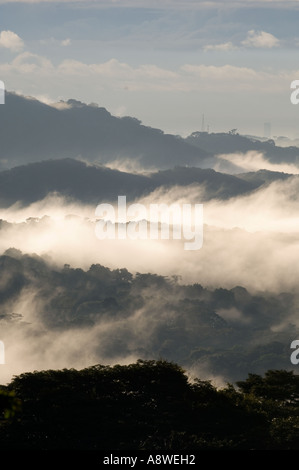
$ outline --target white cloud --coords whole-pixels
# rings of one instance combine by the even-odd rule
[[[70,38],[63,39],[65,40],[56,39],[53,37],[49,37],[51,38],[44,39],[40,39],[39,42],[42,46],[62,46],[67,47],[65,46],[69,46],[73,43],[72,42]]]
[[[239,49],[235,46],[234,46],[232,42],[226,42],[226,43],[211,45],[206,45],[204,48],[205,51],[215,50],[216,51],[225,51]]]
[[[247,153],[219,154],[218,158],[225,160],[237,166],[239,170],[236,172],[253,172],[262,169],[275,172],[282,172],[290,174],[299,174],[299,168],[295,164],[285,163],[273,163],[269,161],[264,157],[263,153],[254,151],[248,151]],[[215,169],[221,172],[221,164],[218,168],[216,164]]]
[[[179,78],[178,74],[169,70],[161,68],[152,64],[144,64],[135,68],[126,63],[120,62],[116,59],[112,59],[103,63],[86,64],[76,60],[65,60],[57,67],[57,72],[65,77],[78,77],[101,78],[103,84],[107,86],[122,89],[126,88],[134,91],[141,90],[167,90],[174,86],[178,86],[177,82]]]
[[[6,69],[12,71],[29,74],[39,73],[41,74],[48,73],[51,71],[53,72],[54,68],[50,60],[36,54],[34,54],[29,52],[25,52],[15,57],[11,64],[4,64],[4,70]],[[0,64],[0,70],[3,68]]]
[[[247,38],[241,42],[241,45],[248,47],[269,49],[280,45],[280,40],[270,33],[263,31],[258,32],[254,30],[249,30],[247,36]],[[217,44],[210,44],[205,46],[204,49],[206,51],[219,51],[226,52],[224,51],[235,50],[239,48],[230,41],[229,42]]]
[[[181,67],[182,70],[187,73],[196,75],[202,78],[217,79],[223,79],[227,78],[232,79],[242,79],[248,77],[251,79],[256,77],[257,72],[252,69],[245,67],[240,67],[229,65],[220,66],[208,65],[210,66],[202,65],[192,65],[186,64]]]
[[[135,66],[113,59],[100,63],[87,64],[78,60],[66,59],[55,66],[48,58],[29,52],[22,52],[9,63],[0,63],[0,76],[9,85],[10,89],[19,89],[19,77],[22,73],[22,84],[30,83],[31,89],[24,89],[23,93],[30,94],[37,89],[40,95],[48,95],[50,89],[56,84],[56,96],[63,96],[66,89],[82,87],[82,80],[85,87],[101,90],[121,91],[126,90],[133,92],[142,91],[169,92],[212,91],[221,85],[221,89],[227,92],[244,91],[257,93],[281,92],[289,88],[289,84],[297,73],[296,71],[284,72],[285,71],[258,70],[248,67],[240,67],[227,64],[222,66],[184,64],[175,70],[159,67],[153,64],[142,64]]]
[[[263,81],[262,74],[248,67],[240,67],[229,65],[220,66],[208,65],[194,65],[186,64],[181,67],[181,71],[186,75],[184,78],[187,84],[187,77],[189,77],[189,85],[192,89],[196,88],[215,89],[216,85],[221,83],[221,88],[226,90],[249,89],[256,89],[258,83],[259,87]]]
[[[24,43],[22,39],[15,33],[9,30],[4,30],[6,31],[1,31],[0,36],[0,47],[3,47],[8,49],[14,52],[18,52],[22,50],[24,46]]]
[[[63,46],[67,46],[71,45],[71,39],[69,38],[66,39],[61,42],[62,47]]]
[[[243,45],[247,47],[262,48],[271,48],[279,46],[280,42],[278,38],[277,38],[273,35],[264,31],[257,32],[254,30],[249,30],[248,33],[247,37],[243,42],[242,40],[242,45]]]

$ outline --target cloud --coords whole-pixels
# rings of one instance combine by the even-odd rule
[[[226,43],[211,45],[206,45],[204,48],[205,51],[211,51],[209,50],[216,51],[226,51],[239,49],[235,46],[234,46],[232,42],[226,42]]]
[[[161,67],[154,64],[142,64],[135,66],[120,61],[114,58],[102,63],[94,63],[88,64],[78,60],[67,59],[55,65],[46,57],[28,52],[22,52],[9,63],[0,63],[0,73],[3,80],[10,84],[11,88],[19,89],[19,84],[16,80],[21,72],[23,86],[28,82],[33,89],[39,88],[39,95],[47,95],[55,80],[58,92],[56,96],[61,96],[65,93],[69,94],[71,88],[81,87],[83,79],[85,88],[93,88],[97,90],[143,91],[184,92],[209,90],[213,91],[217,85],[221,85],[221,90],[236,92],[237,91],[269,92],[284,91],[289,88],[289,84],[297,72],[273,71],[256,70],[250,67],[243,67],[227,64],[219,66],[199,64],[184,64],[173,70]],[[32,91],[22,90],[23,94],[32,94]]]
[[[250,67],[238,66],[227,64],[219,66],[213,65],[195,65],[187,64],[180,67],[181,74],[180,77],[182,83],[181,88],[193,90],[213,90],[217,91],[216,87],[221,86],[222,91],[232,92],[241,91],[266,92],[266,93],[278,90],[282,91],[289,82],[292,75],[287,76],[285,72],[276,71],[276,73],[270,71],[256,70]]]
[[[4,30],[6,31],[1,31],[0,36],[0,47],[3,47],[10,50],[14,52],[18,52],[22,50],[24,46],[24,43],[22,39],[15,33],[9,30]]]
[[[92,263],[98,263],[111,268],[125,267],[131,272],[150,272],[168,276],[181,275],[184,282],[192,283],[197,282],[207,287],[222,287],[231,288],[238,284],[253,290],[296,289],[299,272],[298,215],[299,205],[297,194],[299,185],[298,177],[292,177],[285,181],[276,181],[248,195],[223,201],[216,199],[204,203],[204,236],[203,247],[199,250],[189,252],[183,249],[184,240],[121,240],[97,239],[95,232],[95,207],[76,204],[55,195],[25,208],[12,207],[0,210],[0,219],[10,221],[11,225],[1,229],[0,253],[13,246],[28,254],[34,252],[40,255],[49,255],[59,264],[69,263],[73,266],[87,269]],[[195,184],[187,187],[160,188],[149,195],[136,201],[147,206],[152,203],[181,204],[186,203],[190,204],[203,203],[205,191],[204,185]],[[289,276],[290,263],[293,268],[293,275]],[[27,221],[27,217],[38,217],[40,221],[32,219]],[[73,214],[79,217],[64,217],[68,214]],[[42,219],[46,214],[52,218]]]
[[[264,48],[268,49],[279,46],[280,42],[278,38],[276,38],[273,34],[262,31],[260,32],[256,32],[255,30],[249,30],[248,33],[247,37],[243,42],[242,40],[242,45],[248,47],[260,48]]]
[[[253,80],[257,78],[258,74],[255,70],[247,67],[241,67],[230,65],[219,66],[209,65],[192,65],[186,64],[181,67],[182,71],[187,73],[187,74],[196,76],[203,79],[214,80],[220,80],[220,81],[229,79],[234,81],[239,80],[243,81],[246,79]]]
[[[245,153],[221,154],[216,156],[222,160],[227,161],[238,167],[238,173],[242,172],[253,172],[262,169],[275,172],[281,172],[291,174],[299,174],[299,168],[295,164],[287,163],[273,163],[269,161],[264,157],[263,153],[254,151],[249,151]],[[215,170],[222,171],[222,166],[220,161],[219,165],[215,164]]]
[[[241,45],[248,47],[268,49],[279,46],[280,42],[278,38],[271,34],[263,31],[257,32],[254,30],[249,30],[247,36],[247,38],[241,42]],[[230,41],[229,42],[217,44],[211,44],[204,46],[204,51],[221,51],[223,52],[231,50],[236,50],[240,48],[235,45]]]
[[[72,39],[68,38],[66,39],[62,41],[61,40],[61,45],[64,46],[70,46],[71,44],[71,40]]]
[[[58,72],[62,73],[65,76],[72,76],[76,75],[81,76],[97,76],[109,80],[114,80],[114,83],[118,82],[121,87],[127,86],[130,90],[147,89],[168,89],[178,76],[177,73],[164,69],[153,64],[144,64],[135,68],[126,63],[121,62],[115,59],[112,59],[104,63],[85,64],[79,61],[73,60],[64,60],[58,67]]]
[[[56,39],[53,37],[49,37],[51,38],[44,39],[40,39],[39,42],[42,46],[48,45],[53,46],[61,46],[66,47],[71,45],[72,43],[71,39],[69,38],[63,39],[65,40]]]
[[[37,73],[40,75],[47,74],[54,71],[54,67],[51,62],[51,61],[39,55],[28,52],[24,52],[15,57],[11,64],[4,64],[0,65],[0,71],[3,66],[3,72],[5,70],[14,72],[22,73],[26,75],[33,75]]]

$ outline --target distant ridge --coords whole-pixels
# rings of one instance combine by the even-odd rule
[[[220,173],[210,169],[177,167],[171,170],[163,170],[145,175],[128,173],[104,167],[96,166],[72,159],[63,159],[61,160],[51,160],[24,165],[0,172],[0,207],[7,207],[17,202],[25,205],[43,199],[50,193],[57,193],[74,200],[85,203],[96,204],[100,201],[116,201],[118,195],[126,195],[129,200],[145,195],[160,187],[186,186],[198,183],[204,185],[206,200],[213,198],[225,199],[252,191],[257,187],[255,183],[229,175]]]
[[[273,163],[288,163],[297,165],[299,168],[299,148],[295,146],[285,147],[280,147],[275,144],[274,140],[270,139],[264,141],[246,136],[240,135],[234,132],[224,133],[195,132],[184,139],[187,143],[207,152],[213,155],[237,153],[235,152],[244,153],[251,151],[261,152],[267,160]]]
[[[6,105],[0,107],[0,169],[10,168],[17,165],[56,158],[79,158],[92,162],[107,163],[117,160],[123,161],[130,159],[136,166],[140,165],[144,168],[155,169],[169,168],[178,165],[201,166],[209,156],[207,152],[195,147],[173,135],[165,134],[160,130],[142,125],[140,121],[131,117],[116,117],[110,114],[105,108],[92,104],[88,105],[76,100],[70,100],[58,103],[56,107],[45,104],[33,98],[28,98],[10,92],[6,92]]]

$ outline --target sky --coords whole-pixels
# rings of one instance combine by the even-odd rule
[[[276,0],[244,1],[120,0],[49,1],[41,0],[22,1],[0,0],[0,80],[4,81],[7,90],[35,97],[47,103],[76,99],[87,103],[96,102],[115,115],[137,117],[145,125],[161,129],[165,132],[185,136],[202,129],[212,132],[226,132],[236,128],[239,133],[264,136],[264,122],[271,122],[271,136],[282,135],[299,139],[299,106],[290,103],[291,81],[299,79],[298,42],[299,1]]]

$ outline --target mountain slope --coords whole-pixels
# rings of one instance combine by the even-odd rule
[[[264,184],[269,184],[275,181],[280,180],[285,180],[289,178],[294,176],[294,175],[286,173],[266,170],[258,170],[260,171],[237,174],[236,176],[241,179],[257,186],[257,187],[260,186]]]
[[[165,134],[160,130],[144,126],[137,119],[129,117],[120,118],[113,116],[105,109],[92,104],[88,105],[75,100],[59,103],[56,107],[47,105],[35,99],[25,97],[7,92],[5,105],[0,107],[0,162],[2,169],[9,168],[22,164],[55,158],[75,158],[80,157],[91,162],[105,163],[117,160],[125,160],[130,159],[133,164],[140,165],[145,168],[166,168],[178,165],[193,165],[200,166],[208,156],[207,152],[203,151],[172,135]]]
[[[286,147],[282,147],[276,146],[273,140],[264,141],[264,142],[234,133],[220,133],[194,132],[184,140],[189,144],[206,151],[214,155],[222,154],[241,153],[245,153],[249,151],[255,151],[263,154],[267,160],[273,163],[291,163],[299,166],[299,148],[294,146]]]
[[[205,186],[205,200],[217,197],[223,199],[247,193],[255,189],[257,185],[233,176],[224,174],[208,169],[178,167],[171,170],[160,171],[146,175],[127,173],[103,167],[88,165],[81,161],[69,159],[53,160],[34,163],[17,167],[12,169],[0,172],[0,207],[7,207],[19,201],[25,205],[43,199],[50,193],[56,192],[65,196],[84,203],[96,204],[100,201],[116,201],[118,195],[127,195],[128,201],[149,193],[162,186],[186,186],[197,183]]]

